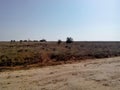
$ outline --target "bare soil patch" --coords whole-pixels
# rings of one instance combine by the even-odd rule
[[[114,57],[116,58],[101,59],[89,60],[83,61],[80,63],[72,64],[68,64],[53,66],[49,66],[42,68],[35,68],[27,70],[10,71],[0,72],[0,90],[120,90],[120,57]]]

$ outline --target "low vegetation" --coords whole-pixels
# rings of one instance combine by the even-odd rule
[[[111,57],[120,56],[120,42],[73,42],[73,40],[71,39],[66,39],[68,40],[67,42],[63,42],[60,40],[57,42],[47,42],[43,40],[40,42],[36,41],[32,42],[28,42],[24,41],[23,43],[22,39],[20,42],[0,42],[0,67],[10,67],[21,66],[26,67],[30,65],[44,66],[49,65],[55,65],[70,62],[79,61],[87,59],[100,58],[106,58]]]

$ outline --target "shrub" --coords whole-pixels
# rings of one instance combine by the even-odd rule
[[[17,42],[15,40],[11,40],[11,42]]]
[[[24,42],[27,42],[27,40],[24,40]]]
[[[21,43],[24,41],[22,40],[18,41]]]
[[[33,42],[38,42],[38,40],[34,40]]]
[[[53,59],[57,61],[64,61],[69,60],[73,57],[72,56],[70,53],[66,52],[61,52],[57,53],[52,53],[50,57],[50,59]]]
[[[62,42],[61,40],[58,40],[57,44],[58,43],[59,46]]]
[[[41,42],[48,42],[44,39],[43,39],[41,40],[39,41]]]
[[[5,55],[2,55],[0,58],[0,62],[1,60],[0,65],[3,66],[10,66],[10,64],[11,60]]]

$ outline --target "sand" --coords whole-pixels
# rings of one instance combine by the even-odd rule
[[[120,57],[116,57],[114,58],[102,59],[88,60],[80,62],[81,63],[67,64],[54,66],[50,66],[42,68],[35,68],[27,70],[22,70],[10,71],[0,72],[0,90],[120,90]]]

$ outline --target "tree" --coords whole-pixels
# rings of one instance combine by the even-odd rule
[[[41,40],[39,41],[41,42],[48,42],[44,39],[43,39]]]
[[[59,46],[62,42],[61,40],[58,40],[57,44],[58,43]]]
[[[73,43],[73,38],[69,37],[67,37],[66,42],[67,43]]]
[[[21,43],[24,41],[22,40],[18,41]]]
[[[15,40],[11,40],[11,42],[17,42]]]

